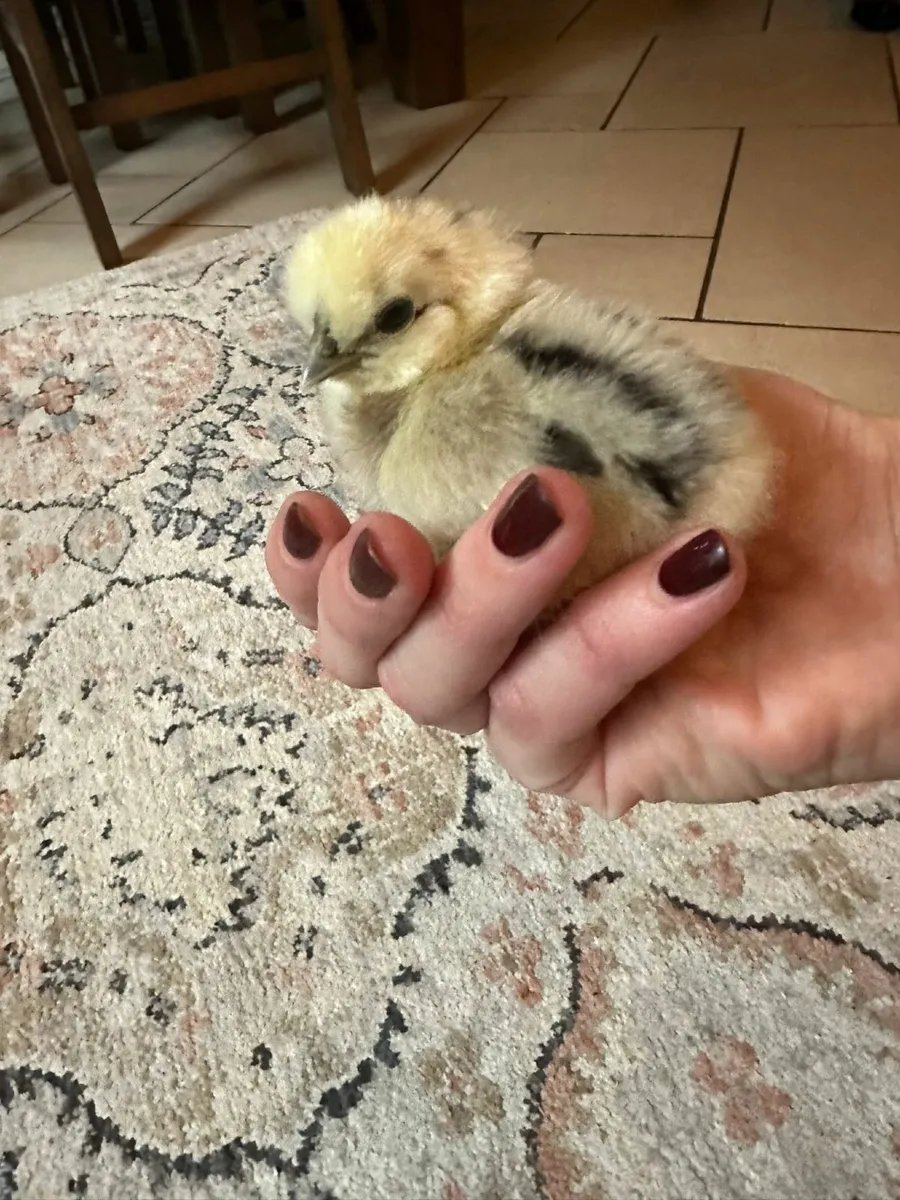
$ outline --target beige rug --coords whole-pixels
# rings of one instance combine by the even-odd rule
[[[652,808],[616,825],[508,784],[477,742],[416,728],[376,693],[353,693],[318,677],[307,639],[275,599],[262,563],[265,527],[292,486],[333,487],[313,400],[299,389],[300,346],[277,301],[278,264],[299,223],[284,223],[0,306],[0,632],[4,641],[0,736],[0,1197],[243,1200],[248,1197],[419,1200],[754,1197],[763,1200],[900,1197],[900,794],[893,784],[721,809]]]

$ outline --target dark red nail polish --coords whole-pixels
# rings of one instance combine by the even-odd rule
[[[380,561],[374,548],[371,533],[365,528],[359,535],[350,554],[349,565],[349,576],[354,589],[366,598],[379,599],[386,597],[393,589],[397,581]]]
[[[664,561],[659,571],[658,579],[661,587],[668,595],[675,597],[690,596],[711,587],[726,577],[731,569],[730,557],[726,543],[716,530],[709,530],[697,536],[676,551]]]
[[[504,555],[515,558],[522,557],[534,551],[545,543],[562,522],[560,517],[537,476],[532,474],[523,479],[507,500],[494,522],[491,534],[494,545]]]
[[[292,557],[302,560],[312,559],[321,545],[321,537],[306,520],[302,508],[294,501],[287,510],[282,529],[282,537],[285,548]]]

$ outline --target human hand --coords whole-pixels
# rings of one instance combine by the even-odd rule
[[[522,637],[578,558],[591,533],[587,501],[574,479],[552,469],[536,472],[537,486],[518,491],[520,527],[505,508],[523,480],[515,480],[436,568],[424,539],[405,522],[388,514],[366,513],[353,528],[334,503],[313,493],[298,494],[287,500],[270,531],[266,560],[276,588],[303,624],[317,628],[322,665],[352,687],[380,686],[417,721],[465,732],[485,729],[490,748],[512,776],[530,788],[570,796],[610,816],[619,816],[639,800],[732,801],[784,790],[890,777],[900,769],[900,592],[895,423],[843,410],[804,386],[758,371],[735,371],[735,379],[768,426],[783,456],[783,479],[774,521],[747,551],[711,535],[649,555],[580,597],[550,629],[529,640]],[[317,532],[304,534],[299,515]]]

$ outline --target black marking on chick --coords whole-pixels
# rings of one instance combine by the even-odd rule
[[[604,354],[589,351],[568,342],[563,341],[549,345],[540,345],[530,339],[526,332],[517,332],[506,339],[506,345],[526,370],[548,376],[569,374],[586,381],[595,380],[608,386],[636,413],[655,414],[667,422],[675,422],[683,417],[682,409],[676,397],[659,387],[652,376],[627,369],[624,364]]]
[[[541,443],[538,452],[538,460],[540,464],[558,468],[576,475],[597,477],[603,474],[604,466],[587,440],[582,435],[558,422],[551,422],[542,431]]]
[[[631,477],[634,481],[651,490],[671,509],[676,512],[682,512],[684,508],[683,486],[684,480],[677,477],[673,471],[674,463],[656,461],[645,458],[634,458],[618,455],[617,462]]]
[[[603,373],[602,365],[596,357],[570,343],[562,342],[547,346],[541,346],[530,340],[525,332],[517,332],[506,340],[507,347],[527,370],[547,375],[557,375],[567,373],[588,377]]]

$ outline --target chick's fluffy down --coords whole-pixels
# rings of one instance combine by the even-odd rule
[[[744,538],[756,532],[768,512],[773,474],[773,454],[758,420],[720,370],[671,337],[651,318],[615,304],[588,301],[534,277],[530,250],[516,237],[481,213],[457,214],[430,201],[370,198],[337,211],[301,238],[287,266],[287,302],[311,342],[311,369],[320,386],[323,419],[336,465],[356,503],[397,513],[419,528],[440,556],[485,509],[512,475],[537,464],[558,466],[577,476],[590,497],[595,525],[590,546],[557,599],[563,601],[686,527],[714,526]]]

